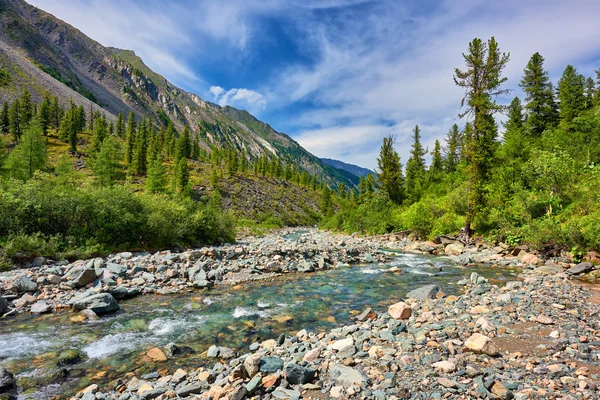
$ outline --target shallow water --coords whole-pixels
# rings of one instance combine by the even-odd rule
[[[402,299],[409,290],[426,284],[437,283],[447,294],[458,294],[459,288],[453,284],[460,279],[469,276],[472,270],[456,266],[448,259],[398,253],[389,263],[352,266],[309,274],[287,275],[271,281],[247,283],[240,288],[222,287],[206,291],[193,291],[184,295],[154,296],[142,296],[120,303],[122,309],[119,313],[91,322],[73,322],[73,312],[38,317],[22,316],[0,322],[0,362],[19,376],[20,386],[26,389],[22,396],[46,397],[57,392],[66,394],[93,383],[103,383],[124,377],[126,372],[134,372],[137,376],[160,369],[202,365],[207,362],[200,354],[213,344],[244,350],[254,341],[275,338],[282,333],[293,333],[304,328],[310,331],[321,331],[351,322],[354,315],[368,307],[384,312],[389,305]],[[87,360],[70,368],[67,382],[58,387],[46,378],[55,371],[56,355],[65,349],[79,349],[87,355]],[[153,363],[144,357],[145,350],[155,346],[162,346],[171,342],[190,349],[194,353],[180,356],[163,363]],[[477,272],[497,283],[514,278],[514,270],[480,267]],[[390,273],[388,269],[395,266],[402,269],[403,273]]]

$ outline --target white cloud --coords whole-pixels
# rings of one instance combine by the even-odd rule
[[[229,105],[238,108],[246,109],[253,113],[258,113],[266,108],[267,104],[266,98],[261,94],[252,90],[241,88],[235,88],[228,90],[226,90],[218,86],[213,86],[209,89],[209,93],[213,96],[214,101],[221,106]]]

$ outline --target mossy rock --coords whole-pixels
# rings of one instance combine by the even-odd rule
[[[74,365],[84,361],[87,359],[87,355],[83,352],[79,350],[70,349],[62,352],[58,355],[56,365],[59,367],[64,367]]]

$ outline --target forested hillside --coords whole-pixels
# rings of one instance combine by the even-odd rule
[[[25,88],[30,92],[33,102],[40,103],[47,92],[53,93],[62,107],[69,107],[71,102],[84,107],[87,112],[90,108],[101,110],[108,120],[114,121],[119,113],[126,115],[133,112],[136,119],[149,118],[153,124],[166,128],[170,124],[180,133],[187,125],[191,139],[205,150],[230,147],[243,152],[250,161],[265,156],[281,159],[285,163],[292,163],[332,185],[342,182],[348,186],[355,186],[359,181],[355,176],[329,166],[303,148],[286,134],[278,132],[269,125],[258,120],[247,112],[230,107],[223,107],[203,100],[197,95],[178,88],[158,73],[152,70],[132,51],[103,46],[68,24],[22,0],[0,0],[0,72],[7,77],[0,86],[0,101],[15,101]]]
[[[543,56],[535,52],[525,67],[519,84],[524,94],[523,100],[516,96],[506,107],[498,99],[509,97],[502,71],[509,61],[509,55],[501,52],[494,38],[487,42],[474,39],[464,57],[466,66],[455,69],[455,83],[466,91],[459,110],[464,126],[452,125],[443,143],[437,141],[431,152],[433,161],[427,166],[425,161],[426,151],[422,144],[419,126],[414,127],[411,152],[404,169],[392,145],[393,138],[385,138],[378,161],[378,191],[362,183],[360,195],[356,201],[340,201],[343,211],[329,218],[324,227],[373,233],[408,230],[416,236],[433,239],[437,235],[461,233],[464,241],[474,234],[513,244],[526,244],[555,255],[565,250],[579,257],[587,250],[600,250],[600,96],[600,70],[596,71],[597,77],[585,77],[572,65],[567,65],[558,83],[551,82],[545,69]],[[509,119],[499,127],[494,117],[503,111]]]

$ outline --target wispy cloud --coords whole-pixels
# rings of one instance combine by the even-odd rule
[[[260,93],[248,89],[240,88],[235,88],[227,90],[219,86],[212,86],[209,90],[209,94],[213,96],[213,100],[218,104],[222,106],[230,105],[238,108],[245,109],[253,113],[258,113],[267,106],[266,98]]]

